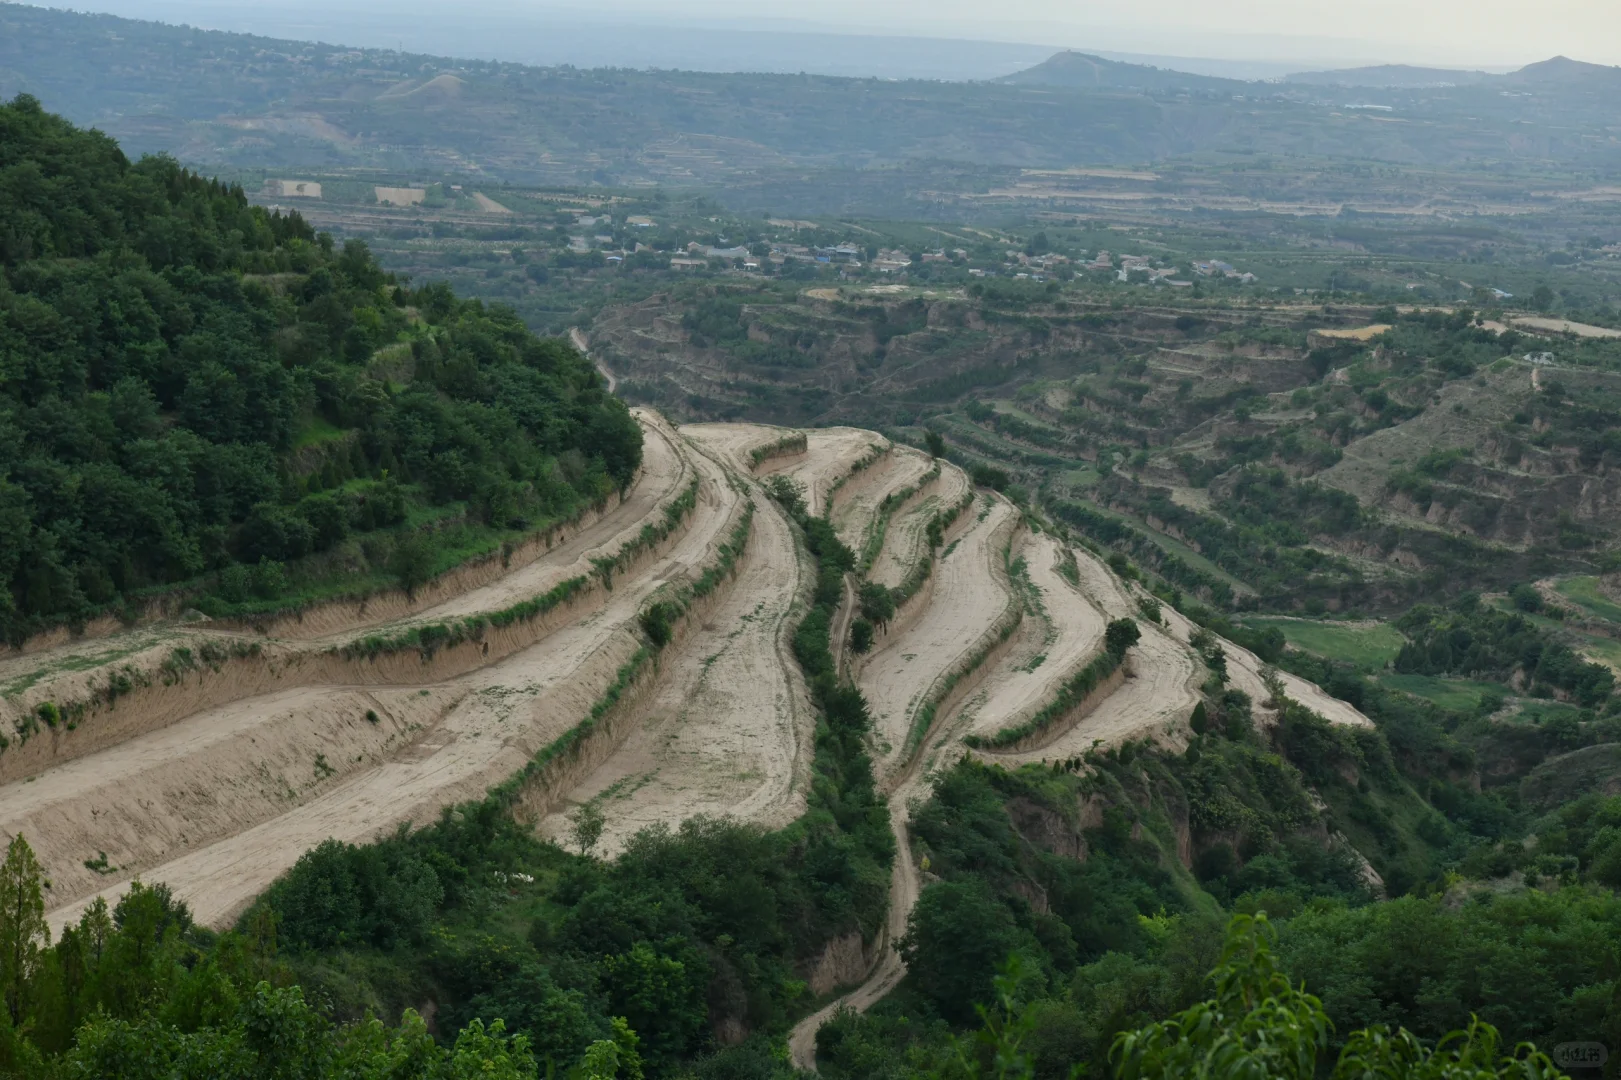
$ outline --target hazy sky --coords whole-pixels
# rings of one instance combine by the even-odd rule
[[[814,3],[792,0],[601,0],[593,9],[743,18],[779,17],[847,27],[1068,44],[1133,51],[1291,59],[1305,53],[1455,64],[1514,65],[1563,54],[1598,63],[1621,64],[1621,0],[1238,0],[957,0],[818,0]]]
[[[808,30],[977,39],[1133,53],[1328,64],[1392,62],[1508,68],[1561,54],[1596,63],[1621,64],[1621,0],[902,0],[484,0],[468,7],[437,0],[74,0],[32,0],[41,3],[170,20],[190,7],[198,12],[197,24],[249,29],[255,20],[302,18],[314,26],[324,20],[393,27],[499,23],[505,13],[517,24],[553,19],[600,23],[624,20],[646,25],[706,23],[734,28]]]

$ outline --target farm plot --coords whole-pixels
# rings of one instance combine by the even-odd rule
[[[953,667],[966,661],[1006,608],[1009,598],[1000,568],[1004,548],[1018,519],[1017,510],[999,497],[992,502],[984,516],[973,522],[953,551],[943,556],[934,568],[935,581],[926,612],[867,659],[856,677],[871,709],[880,774],[897,770],[905,758],[919,712],[925,707],[927,694]]]
[[[1017,725],[1053,699],[1062,683],[1100,651],[1107,622],[1100,611],[1058,572],[1065,549],[1054,537],[1045,534],[1028,538],[1018,553],[1025,561],[1026,588],[1034,591],[1029,600],[1034,617],[1027,617],[1020,646],[990,673],[980,691],[967,699],[952,725],[954,730],[984,736]]]
[[[869,579],[891,588],[899,586],[928,551],[927,528],[935,514],[958,504],[970,489],[969,479],[962,469],[943,462],[941,475],[926,491],[896,512],[889,522],[882,547],[868,574]]]
[[[833,497],[830,518],[840,538],[859,558],[882,524],[877,520],[881,503],[888,496],[919,484],[933,466],[933,459],[908,447],[896,446],[868,468],[852,475]]]
[[[1279,670],[1278,674],[1289,697],[1334,723],[1352,726],[1371,726],[1371,722],[1353,706],[1328,694],[1315,684],[1292,674]],[[1220,647],[1225,654],[1230,685],[1249,695],[1256,706],[1258,718],[1264,711],[1260,705],[1271,696],[1262,679],[1263,662],[1250,651],[1225,639],[1220,639]],[[1176,610],[1165,605],[1162,609],[1167,628],[1179,641],[1187,642],[1196,627]]]
[[[627,723],[631,732],[617,752],[570,791],[569,804],[595,803],[605,817],[601,853],[615,855],[635,832],[660,822],[673,826],[692,816],[729,817],[777,828],[803,813],[815,723],[808,696],[789,647],[807,574],[789,520],[770,500],[757,500],[753,537],[736,582],[718,606],[678,645],[669,646],[661,657],[658,689]],[[561,806],[541,826],[543,832],[566,844],[570,831],[568,816]]]
[[[1202,668],[1186,646],[1159,627],[1141,618],[1136,603],[1109,571],[1083,548],[1075,552],[1081,592],[1110,620],[1131,616],[1137,619],[1143,634],[1129,656],[1131,674],[1121,687],[1081,721],[1050,744],[1036,751],[997,755],[997,759],[1012,768],[1028,762],[1064,759],[1082,754],[1096,743],[1111,745],[1148,735],[1174,746],[1186,739],[1183,727],[1196,701],[1196,687],[1202,679]]]
[[[813,516],[822,514],[830,489],[841,478],[849,474],[853,466],[876,447],[880,450],[887,449],[889,441],[869,430],[841,427],[807,430],[807,452],[800,456],[769,459],[761,464],[759,475],[783,475],[803,487],[806,507]]]

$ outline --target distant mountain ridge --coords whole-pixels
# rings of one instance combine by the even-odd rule
[[[1193,74],[1172,69],[1110,60],[1093,54],[1067,49],[1036,66],[996,80],[1006,85],[1134,90],[1138,91],[1205,90],[1231,93],[1262,84],[1238,79]]]
[[[1506,73],[1397,64],[1290,73],[1271,83],[1193,74],[1173,69],[1116,61],[1074,50],[1059,51],[1039,65],[996,80],[1007,85],[1134,90],[1139,91],[1196,90],[1230,93],[1247,92],[1270,85],[1297,86],[1334,86],[1382,89],[1489,86],[1514,87],[1541,86],[1580,91],[1621,90],[1621,68],[1574,60],[1561,55]]]
[[[1357,68],[1293,73],[1284,77],[1283,81],[1290,84],[1351,86],[1377,88],[1420,88],[1436,86],[1473,85],[1485,82],[1496,77],[1484,71],[1437,68],[1398,64],[1390,64]]]

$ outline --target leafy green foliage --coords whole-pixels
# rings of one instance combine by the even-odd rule
[[[1272,1077],[1311,1080],[1320,1075],[1320,1059],[1329,1048],[1332,1025],[1320,999],[1292,985],[1273,954],[1274,933],[1265,916],[1233,918],[1219,964],[1211,977],[1215,996],[1164,1022],[1118,1035],[1110,1054],[1119,1080],[1159,1077]],[[1501,1076],[1552,1079],[1561,1075],[1546,1056],[1523,1044],[1507,1057],[1499,1052],[1499,1033],[1488,1024],[1470,1017],[1466,1030],[1453,1032],[1432,1050],[1403,1028],[1393,1032],[1380,1024],[1352,1034],[1331,1071],[1332,1077],[1469,1078]]]
[[[1396,670],[1403,673],[1481,675],[1506,681],[1517,674],[1533,687],[1538,684],[1568,693],[1582,704],[1595,705],[1612,695],[1615,674],[1607,667],[1584,660],[1567,646],[1556,640],[1520,612],[1504,612],[1481,604],[1471,596],[1446,609],[1421,604],[1403,615],[1395,624],[1410,639],[1394,660]]]
[[[144,589],[188,581],[215,570],[224,602],[275,599],[286,587],[270,568],[342,545],[350,535],[398,526],[411,506],[460,506],[463,517],[495,532],[528,528],[559,518],[627,483],[640,462],[640,430],[586,361],[564,343],[538,341],[510,312],[459,301],[442,285],[408,292],[382,272],[358,240],[338,248],[297,217],[250,207],[241,189],[202,179],[161,157],[130,164],[110,139],[73,128],[23,96],[0,112],[0,405],[0,522],[9,541],[0,553],[0,632],[13,642],[57,621],[79,621]],[[409,588],[437,570],[434,540],[417,537],[397,546],[389,569]],[[302,431],[329,433],[303,444]],[[251,581],[232,568],[257,567]]]

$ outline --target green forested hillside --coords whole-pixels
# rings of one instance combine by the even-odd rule
[[[587,362],[565,344],[537,339],[510,313],[460,301],[444,286],[414,290],[381,271],[359,241],[338,246],[298,218],[249,206],[241,190],[194,176],[165,157],[131,163],[110,138],[77,129],[21,96],[0,109],[0,536],[0,633],[13,642],[54,623],[79,621],[157,587],[194,581],[218,608],[282,602],[325,588],[340,571],[354,580],[418,582],[455,556],[559,517],[627,482],[640,461],[640,431]],[[343,558],[288,570],[294,560],[340,549]]]

